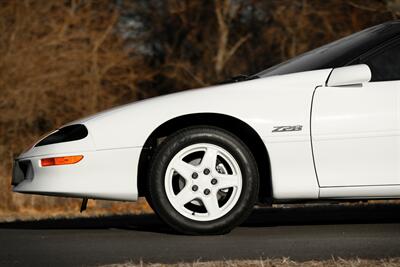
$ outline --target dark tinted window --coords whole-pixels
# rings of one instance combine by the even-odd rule
[[[366,64],[370,67],[372,75],[371,81],[383,81],[400,80],[400,45],[397,41],[397,43],[383,48],[379,51],[363,60],[360,62]]]
[[[363,54],[394,37],[400,33],[400,24],[397,22],[392,22],[375,26],[328,44],[298,56],[290,60],[272,67],[257,74],[258,76],[263,77],[293,73],[298,72],[329,68],[340,67],[347,65]]]

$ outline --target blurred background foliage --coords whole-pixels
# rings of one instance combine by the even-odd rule
[[[197,1],[185,0],[92,0],[0,0],[0,218],[12,219],[16,216],[38,216],[77,215],[79,200],[71,199],[12,194],[10,187],[12,159],[45,133],[75,119],[118,105],[154,96],[197,87],[203,87],[240,74],[252,74],[306,51],[370,26],[397,18],[400,14],[400,0],[202,0]],[[89,201],[89,215],[108,213],[150,211],[144,200],[136,204],[126,204],[118,202]]]

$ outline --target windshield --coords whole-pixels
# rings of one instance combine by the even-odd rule
[[[307,71],[344,66],[379,43],[381,43],[394,36],[398,30],[391,29],[392,24],[381,24],[376,26],[369,28],[351,35],[315,49],[300,55],[294,58],[272,67],[256,74],[256,76],[263,77]]]

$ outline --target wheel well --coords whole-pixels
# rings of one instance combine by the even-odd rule
[[[270,161],[266,147],[261,138],[255,130],[245,122],[231,116],[213,113],[200,113],[198,114],[191,114],[177,117],[166,122],[159,126],[148,138],[142,150],[140,157],[138,169],[138,188],[140,196],[145,196],[148,167],[149,163],[157,145],[160,144],[163,138],[183,128],[199,125],[208,125],[221,128],[234,134],[240,138],[249,148],[256,160],[260,178],[260,185],[259,202],[268,203],[272,200],[272,187]]]

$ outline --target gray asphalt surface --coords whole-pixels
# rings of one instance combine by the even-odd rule
[[[373,258],[400,257],[400,205],[386,204],[369,206],[317,206],[302,208],[257,208],[248,220],[229,234],[222,236],[185,236],[175,233],[163,224],[153,215],[119,216],[91,219],[46,220],[31,222],[0,223],[0,266],[86,266],[134,261],[171,263],[182,261],[237,259],[256,259],[272,257],[289,257],[295,260],[328,259],[332,257],[353,258]]]

